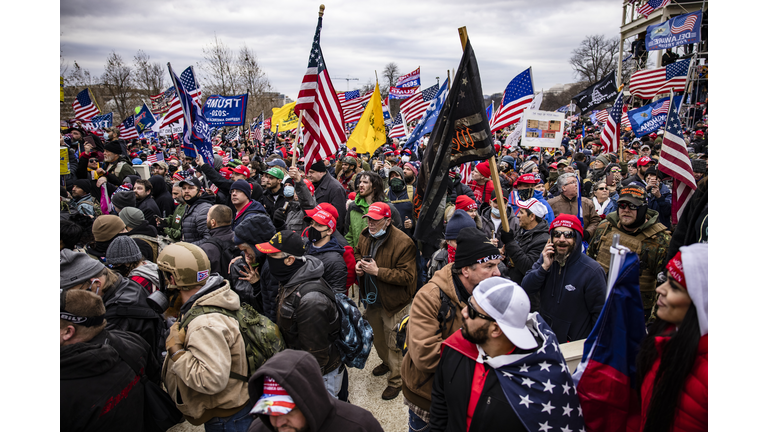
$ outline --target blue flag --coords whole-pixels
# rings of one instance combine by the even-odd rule
[[[172,79],[172,83],[176,88],[184,117],[183,141],[181,145],[182,149],[187,156],[195,158],[198,153],[203,156],[204,162],[212,166],[214,161],[211,139],[211,128],[202,112],[202,108],[194,103],[192,96],[186,90],[168,62],[168,68]]]
[[[652,133],[663,127],[664,127],[670,107],[670,97],[665,97],[647,105],[627,112],[628,119],[635,135],[639,137]],[[683,96],[674,96],[674,102],[677,110],[680,106]]]
[[[246,118],[246,110],[248,99],[248,93],[236,96],[230,96],[212,95],[206,100],[203,112],[206,119],[211,126],[219,127],[222,126],[240,126],[245,124]]]
[[[494,104],[492,100],[491,103],[486,109],[487,118],[490,119],[492,116],[493,112],[493,108]]]
[[[415,127],[412,133],[405,144],[403,144],[403,148],[407,148],[413,151],[418,140],[420,138],[426,134],[432,132],[443,105],[448,95],[448,80],[446,79],[440,88],[437,95],[430,103],[426,111]]]
[[[680,15],[660,24],[648,26],[646,30],[645,44],[648,51],[670,48],[677,46],[701,42],[701,32],[702,12],[701,10],[687,14]]]
[[[145,104],[143,104],[142,108],[135,116],[135,124],[137,128],[138,132],[142,132],[146,130],[151,128],[156,122],[155,118],[149,107]]]
[[[95,128],[100,129],[111,127],[113,122],[113,113],[112,112],[102,115],[94,116],[91,120],[91,122]]]

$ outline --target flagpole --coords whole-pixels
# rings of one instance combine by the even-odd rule
[[[501,201],[497,198],[506,199],[503,195],[501,185],[499,180],[499,176],[494,153],[492,156],[488,159],[493,183],[498,203]],[[506,214],[506,205],[498,205],[501,219],[501,224],[503,231],[509,232],[510,229]],[[466,25],[458,29],[463,52],[466,48],[466,45],[468,41],[468,37],[466,29]]]
[[[302,109],[299,114],[298,121],[296,137],[293,144],[292,157],[292,166],[297,167],[297,145],[302,136],[301,131],[302,120],[304,112]]]
[[[87,89],[90,95],[93,102],[96,106],[99,111],[100,115],[101,113],[100,107],[99,107],[95,97],[89,87],[87,87]]]

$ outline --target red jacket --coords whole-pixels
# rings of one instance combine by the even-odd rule
[[[470,181],[468,185],[472,190],[475,196],[475,199],[478,203],[480,205],[490,202],[491,198],[491,194],[494,190],[493,182],[490,180],[483,185],[479,185],[476,181]]]
[[[680,397],[671,431],[675,432],[708,431],[708,335],[704,335],[700,340],[696,359],[690,374],[686,380]],[[641,392],[642,405],[640,430],[643,430],[653,390],[654,381],[658,370],[661,355],[659,355],[654,364],[642,383]],[[671,337],[658,336],[655,341],[657,350],[661,353]]]

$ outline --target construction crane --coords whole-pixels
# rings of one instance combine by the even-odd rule
[[[360,80],[357,78],[353,78],[345,77],[347,78],[341,77],[332,77],[332,79],[342,79],[347,81],[347,91],[349,91],[349,81],[354,80]]]

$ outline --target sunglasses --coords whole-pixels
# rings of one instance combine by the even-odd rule
[[[478,317],[489,321],[496,322],[496,320],[492,318],[477,311],[472,304],[472,296],[470,296],[468,302],[467,301],[468,309],[468,317],[473,320],[478,318]]]
[[[569,231],[565,232],[561,231],[553,231],[550,236],[554,239],[561,237],[561,236],[567,238],[565,239],[570,239],[575,237],[575,232],[573,231]]]
[[[600,187],[596,188],[596,190],[607,190],[607,188],[605,187]]]
[[[627,208],[631,210],[637,210],[638,206],[636,206],[636,205],[624,202],[621,202],[617,204],[620,209],[627,209]]]
[[[96,158],[90,158],[89,161],[89,163],[96,162],[100,161]]]

